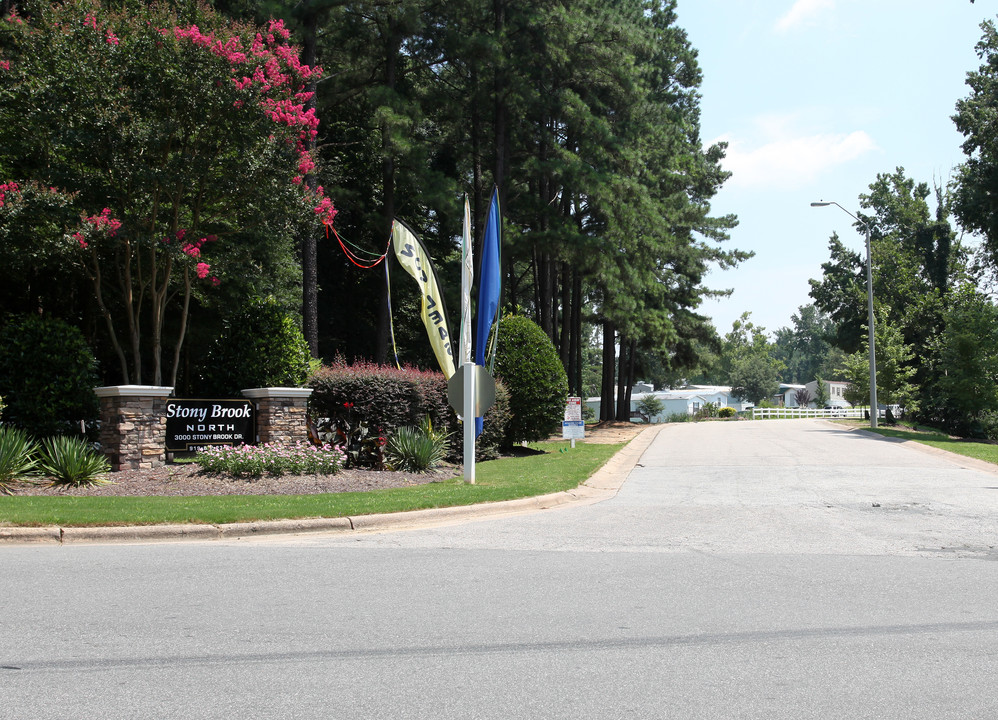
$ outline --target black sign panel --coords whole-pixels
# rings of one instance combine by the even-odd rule
[[[174,399],[166,400],[166,451],[171,452],[196,452],[211,446],[223,445],[234,446],[245,444],[255,444],[255,415],[253,403],[248,400],[225,399],[219,400],[193,399]]]

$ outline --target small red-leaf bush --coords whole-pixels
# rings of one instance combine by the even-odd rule
[[[429,416],[434,428],[451,434],[449,460],[459,460],[462,456],[462,427],[447,400],[447,381],[442,373],[406,367],[402,369],[363,361],[348,364],[341,358],[315,372],[308,382],[313,391],[309,401],[309,415],[313,421],[344,419],[352,426],[359,421],[365,422],[371,433],[386,438],[403,426],[417,426],[424,417]],[[476,445],[476,455],[479,460],[497,457],[497,448],[509,418],[508,395],[503,387],[498,386],[496,405],[486,414],[485,428]]]

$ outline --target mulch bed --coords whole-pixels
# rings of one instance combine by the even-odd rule
[[[355,469],[344,469],[333,475],[287,475],[278,477],[264,476],[257,478],[237,478],[203,474],[195,464],[173,464],[154,469],[117,471],[109,474],[110,484],[86,487],[51,486],[47,480],[14,483],[10,489],[15,496],[160,496],[298,494],[337,493],[405,487],[445,480],[460,474],[460,469],[452,466],[444,466],[431,473],[412,473]]]

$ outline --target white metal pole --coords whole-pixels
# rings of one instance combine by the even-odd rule
[[[461,370],[464,374],[463,381],[464,400],[463,404],[464,460],[464,479],[466,483],[475,484],[475,447],[476,405],[475,401],[476,389],[476,374],[477,366],[470,362],[462,365]]]

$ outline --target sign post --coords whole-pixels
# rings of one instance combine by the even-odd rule
[[[582,418],[581,397],[569,397],[567,399],[563,425],[563,439],[570,439],[572,448],[574,449],[576,439],[585,439],[585,431],[584,422]]]
[[[448,382],[448,400],[451,407],[462,416],[464,427],[464,476],[467,483],[475,483],[475,417],[481,417],[495,402],[495,381],[484,367],[469,362],[460,366],[455,374]]]
[[[463,379],[464,396],[463,401],[463,449],[464,481],[469,484],[475,484],[476,473],[475,468],[475,425],[476,373],[471,371],[477,367],[469,362],[464,364],[460,368]]]

